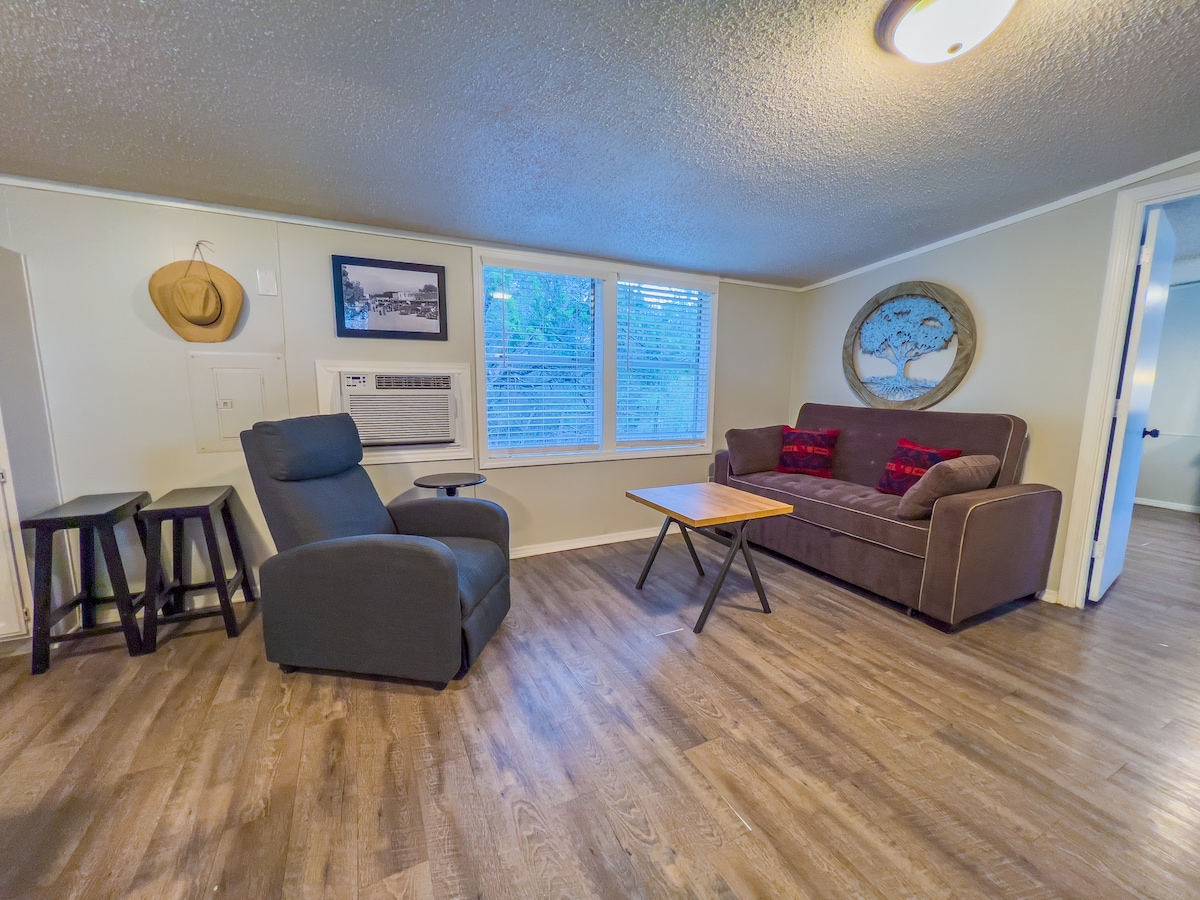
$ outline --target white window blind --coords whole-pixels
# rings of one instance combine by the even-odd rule
[[[601,426],[596,316],[603,283],[601,279],[484,265],[483,270],[483,308],[486,381],[487,444],[489,455],[501,457],[596,451],[600,448]]]
[[[657,444],[684,445],[707,441],[711,344],[712,294],[706,291],[623,281],[617,283],[617,444],[622,447]]]

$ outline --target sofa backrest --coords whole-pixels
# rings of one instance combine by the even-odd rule
[[[834,478],[872,487],[878,482],[901,437],[926,446],[961,449],[963,455],[988,454],[996,456],[1002,463],[993,486],[1006,486],[1014,483],[1017,477],[1027,429],[1026,423],[1020,418],[1005,414],[986,414],[866,408],[809,403],[801,406],[795,427],[806,429],[839,429],[840,433],[834,456],[833,473]]]

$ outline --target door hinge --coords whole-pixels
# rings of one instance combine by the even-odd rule
[[[26,626],[29,626],[31,619],[29,609],[26,607],[22,606],[22,612]]]
[[[8,478],[7,473],[5,470],[0,469],[0,484],[4,484],[8,482]]]
[[[1141,248],[1138,259],[1138,265],[1143,267],[1147,266],[1151,263],[1153,254],[1153,246],[1145,243]]]
[[[1098,560],[1103,558],[1105,550],[1105,545],[1102,541],[1094,540],[1092,547],[1092,558]]]

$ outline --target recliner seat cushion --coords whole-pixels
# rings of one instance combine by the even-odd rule
[[[488,593],[507,573],[507,561],[501,548],[494,542],[478,538],[431,536],[434,540],[442,542],[449,548],[457,564],[461,612],[464,619],[469,616]]]
[[[923,558],[926,552],[929,520],[906,522],[896,518],[901,497],[878,492],[874,488],[843,481],[804,475],[765,472],[730,477],[728,485],[793,505],[791,517]]]

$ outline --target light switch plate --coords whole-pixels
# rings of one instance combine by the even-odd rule
[[[276,272],[272,269],[257,269],[258,294],[262,296],[278,296],[278,286]]]

